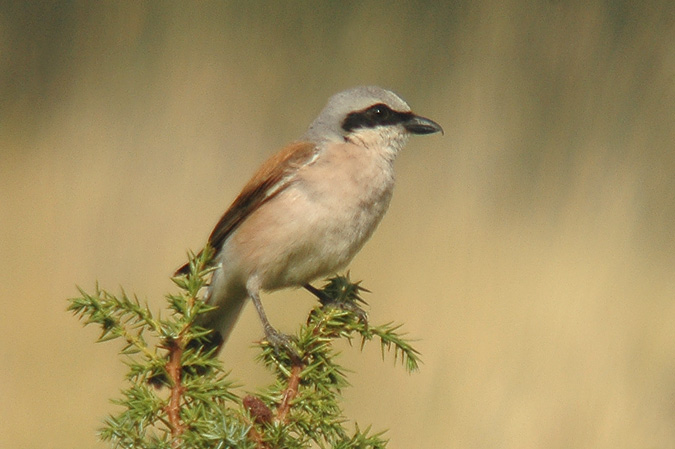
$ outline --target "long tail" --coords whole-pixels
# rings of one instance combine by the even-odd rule
[[[206,349],[211,349],[217,347],[219,351],[229,337],[249,297],[245,288],[227,281],[222,271],[217,269],[212,279],[205,300],[208,304],[216,306],[217,308],[198,317],[196,323],[200,326],[213,330],[206,342]]]
[[[233,280],[228,272],[219,267],[213,274],[210,284],[204,298],[207,304],[215,306],[217,308],[198,317],[195,324],[213,331],[205,338],[204,349],[209,350],[216,348],[218,353],[231,333],[249,296],[245,287]],[[191,266],[187,263],[176,270],[175,276],[188,274]],[[200,257],[204,251],[200,251],[196,258]]]

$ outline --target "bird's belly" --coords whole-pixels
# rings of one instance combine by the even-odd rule
[[[291,186],[261,207],[242,223],[225,245],[229,249],[223,253],[236,254],[241,272],[247,280],[253,277],[262,289],[271,290],[294,286],[301,286],[318,278],[333,274],[347,265],[375,230],[387,208],[391,197],[391,189],[378,192],[369,192],[371,196],[348,199],[337,189],[317,195],[309,194],[299,186]]]

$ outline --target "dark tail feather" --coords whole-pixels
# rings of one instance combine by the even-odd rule
[[[185,264],[175,271],[174,276],[178,276],[187,274],[189,271],[189,264],[187,263]]]
[[[185,275],[189,273],[190,269],[189,263],[186,263],[175,271],[174,276],[176,276]],[[200,251],[195,258],[199,258],[201,256],[202,252],[203,251]]]
[[[214,354],[218,354],[223,346],[224,340],[220,332],[214,330],[209,334],[202,338],[201,341],[193,340],[188,343],[187,347],[193,349],[199,349],[201,346],[202,352],[209,352],[215,350]]]

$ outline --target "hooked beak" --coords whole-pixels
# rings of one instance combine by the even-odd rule
[[[427,118],[411,114],[407,120],[403,124],[404,128],[411,133],[420,135],[431,134],[439,132],[444,135],[444,132],[441,126],[435,122]]]

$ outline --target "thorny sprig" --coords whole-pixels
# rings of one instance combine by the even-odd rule
[[[194,324],[198,316],[213,309],[200,298],[213,270],[211,263],[213,251],[208,248],[197,255],[190,255],[189,273],[172,279],[180,292],[166,296],[170,313],[166,319],[152,313],[147,305],[136,298],[131,299],[123,292],[118,297],[96,287],[93,295],[79,289],[81,296],[70,300],[69,310],[81,318],[85,325],[96,324],[103,330],[98,341],[121,339],[124,343],[121,353],[129,369],[121,398],[112,401],[121,408],[120,412],[107,418],[100,436],[117,448],[286,448],[291,449],[318,446],[322,448],[383,448],[387,445],[381,433],[371,434],[369,427],[363,432],[342,414],[341,391],[349,385],[345,369],[337,363],[338,353],[332,346],[335,339],[360,340],[361,347],[373,339],[379,339],[383,354],[392,350],[395,360],[400,360],[408,371],[417,371],[420,362],[419,354],[399,331],[400,325],[369,326],[360,305],[365,303],[360,296],[365,289],[345,276],[330,279],[322,289],[316,291],[322,304],[314,308],[294,338],[296,354],[286,354],[261,341],[259,358],[275,375],[274,383],[255,394],[249,394],[240,399],[214,351],[204,351],[202,345],[210,331]]]

